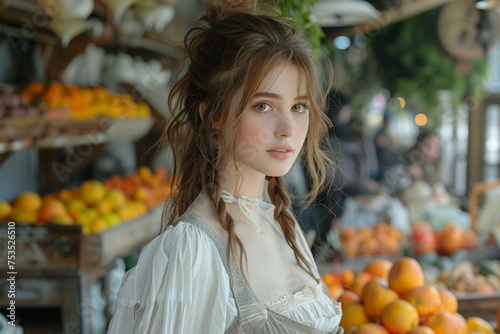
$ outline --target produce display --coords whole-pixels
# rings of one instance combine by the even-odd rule
[[[353,227],[344,227],[339,233],[343,254],[347,258],[353,258],[358,256],[387,255],[398,255],[402,253],[404,241],[404,236],[402,232],[387,222],[380,222],[373,226],[374,227],[365,226],[357,228]]]
[[[115,118],[120,117],[145,117],[149,116],[151,112],[149,106],[144,102],[136,103],[130,95],[124,94],[122,95],[113,93],[102,87],[97,86],[93,87],[81,87],[54,82],[46,86],[38,82],[32,82],[25,87],[21,93],[22,98],[30,105],[36,106],[45,111],[44,117],[52,119],[67,118],[75,120],[80,120],[103,116],[111,117]]]
[[[159,168],[154,171],[145,166],[141,166],[135,174],[127,176],[114,176],[103,182],[96,180],[86,180],[78,187],[71,189],[61,189],[56,193],[41,195],[31,191],[25,191],[18,195],[12,203],[0,199],[0,220],[10,220],[20,223],[42,224],[46,223],[69,224],[81,224],[83,233],[87,234],[98,233],[106,229],[143,215],[166,200],[170,193],[170,179],[164,169]]]
[[[0,119],[10,118],[41,117],[48,120],[56,119],[84,120],[102,116],[116,118],[127,118],[146,117],[150,116],[151,110],[146,102],[136,102],[129,94],[115,94],[102,87],[97,86],[91,87],[81,87],[54,82],[46,86],[39,82],[32,82],[20,91],[12,89],[0,88]]]
[[[470,261],[466,260],[451,265],[448,269],[443,269],[431,263],[427,263],[422,265],[424,272],[426,281],[440,288],[444,288],[449,289],[457,293],[482,293],[487,294],[496,293],[500,293],[500,260],[482,260],[476,265]]]
[[[423,333],[439,334],[458,333],[468,334],[477,333],[495,333],[492,325],[481,317],[471,316],[466,319],[457,312],[459,307],[457,296],[450,290],[428,281],[426,272],[414,258],[408,257],[402,257],[393,263],[386,259],[376,259],[366,265],[363,272],[353,272],[349,270],[345,270],[339,273],[324,273],[323,278],[329,289],[332,297],[341,303],[343,314],[341,324],[347,333],[372,333],[377,334],[408,333],[412,334]]]
[[[477,248],[478,244],[477,236],[472,230],[466,229],[454,224],[446,224],[440,229],[433,228],[431,225],[425,222],[417,222],[412,227],[410,237],[410,244],[414,255],[419,256],[430,253],[434,253],[446,255],[451,255],[463,249],[471,250]]]

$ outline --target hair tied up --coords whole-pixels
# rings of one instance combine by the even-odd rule
[[[206,7],[205,11],[207,16],[210,20],[210,24],[212,25],[223,20],[229,15],[239,13],[254,14],[258,14],[258,1],[254,0],[212,0]]]

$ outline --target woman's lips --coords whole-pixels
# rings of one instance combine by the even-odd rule
[[[292,154],[293,153],[293,149],[291,146],[287,145],[283,145],[267,150],[267,152],[274,158],[280,160],[285,160],[289,158]]]

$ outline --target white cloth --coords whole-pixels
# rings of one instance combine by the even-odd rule
[[[175,227],[171,226],[147,245],[142,251],[137,265],[126,274],[120,288],[116,312],[112,319],[108,333],[124,334],[128,333],[183,334],[220,334],[227,330],[237,316],[237,310],[229,285],[229,278],[215,246],[209,237],[195,226],[181,221]],[[313,327],[325,330],[333,330],[339,325],[341,314],[340,304],[332,301],[320,284],[316,286],[306,286],[301,290],[293,294],[285,294],[273,302],[266,303],[267,307],[294,320]],[[298,242],[307,259],[313,261],[312,255],[306,245],[303,235],[298,228]]]
[[[245,196],[241,196],[237,198],[227,191],[223,190],[221,192],[221,196],[224,201],[230,203],[237,203],[239,209],[244,216],[251,225],[256,232],[261,234],[265,234],[255,220],[252,214],[256,206],[257,206],[261,203],[262,199],[258,199],[252,198]]]

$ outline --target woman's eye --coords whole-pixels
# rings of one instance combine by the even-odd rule
[[[297,104],[295,105],[291,108],[291,110],[292,112],[301,113],[305,112],[307,108],[305,108],[307,107],[301,104]]]
[[[265,112],[269,111],[271,107],[270,106],[268,103],[259,103],[254,106],[254,107],[257,111],[261,112]]]

